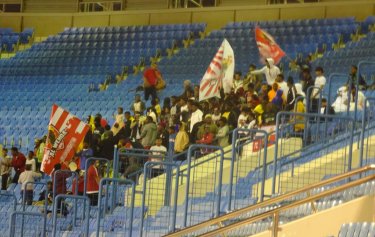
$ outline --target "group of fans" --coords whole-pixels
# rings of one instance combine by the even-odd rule
[[[87,160],[91,157],[102,157],[112,162],[114,155],[114,146],[117,145],[120,151],[135,148],[149,150],[147,158],[140,159],[127,156],[120,156],[120,163],[119,172],[123,177],[135,179],[132,174],[141,169],[145,161],[159,161],[164,157],[171,157],[175,160],[186,160],[185,152],[190,144],[196,144],[217,145],[223,147],[230,145],[231,131],[236,128],[261,128],[274,125],[276,116],[279,111],[289,111],[333,114],[351,109],[356,93],[355,85],[359,79],[358,102],[358,108],[363,110],[365,98],[361,90],[369,89],[362,77],[357,78],[357,68],[353,65],[350,72],[350,78],[343,87],[339,89],[337,99],[332,105],[328,105],[325,97],[320,101],[321,92],[327,84],[323,68],[317,66],[314,70],[316,78],[312,78],[310,67],[303,67],[298,84],[291,76],[285,79],[279,68],[274,63],[272,59],[267,59],[264,67],[257,70],[255,65],[250,65],[248,72],[243,76],[240,71],[234,74],[232,91],[226,95],[221,90],[221,98],[212,98],[199,102],[200,85],[193,85],[188,79],[183,82],[183,94],[164,98],[162,106],[157,96],[157,91],[162,89],[166,86],[156,64],[145,70],[143,87],[144,91],[144,102],[138,93],[127,112],[121,107],[119,107],[112,126],[99,114],[87,117],[87,123],[91,125],[91,130],[86,134],[82,146],[69,164],[65,164],[71,171],[76,172],[71,193],[84,194],[84,184],[83,173],[87,171],[87,188],[86,192],[90,198],[92,205],[96,205],[100,179],[104,174],[103,167],[98,160],[86,167]],[[36,141],[35,150],[28,153],[27,158],[13,146],[10,158],[7,151],[4,147],[1,162],[2,191],[7,189],[11,174],[13,172],[12,183],[22,183],[21,190],[27,204],[31,204],[33,199],[33,185],[25,185],[41,177],[40,168],[47,137]],[[57,163],[51,176],[52,180],[43,196],[48,195],[49,199],[54,187],[56,194],[67,193],[67,189],[65,179],[71,177],[69,173],[60,172],[62,165]],[[200,149],[200,156],[211,152],[209,149]],[[304,125],[300,124],[294,128],[303,131]],[[311,106],[306,109],[306,100],[311,101]],[[151,105],[146,108],[146,103],[151,97]]]

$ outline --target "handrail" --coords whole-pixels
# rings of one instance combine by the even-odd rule
[[[336,176],[302,188],[276,197],[267,200],[257,204],[240,209],[224,215],[220,216],[190,227],[181,230],[170,234],[165,236],[173,237],[182,236],[212,225],[221,223],[222,222],[249,212],[256,209],[277,203],[302,193],[304,193],[318,187],[324,186],[350,177],[358,174],[372,170],[375,170],[375,164],[371,164],[358,169],[350,171],[346,173],[342,174]],[[375,179],[375,175],[370,175],[366,177],[349,183],[336,188],[330,189],[321,193],[311,196],[302,200],[297,201],[291,204],[281,207],[275,209],[258,215],[247,219],[207,233],[200,236],[212,236],[221,232],[235,228],[242,224],[248,224],[255,221],[268,217],[287,209],[324,197],[351,187],[356,186],[362,183]]]

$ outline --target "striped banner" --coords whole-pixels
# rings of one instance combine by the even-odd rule
[[[230,94],[233,84],[233,77],[235,64],[234,53],[232,48],[228,41],[224,39],[220,47],[212,60],[201,81],[200,84],[199,102],[214,97],[220,98],[220,89],[223,89],[226,94]]]
[[[78,146],[84,138],[89,129],[89,125],[83,122],[78,118],[70,113],[66,110],[56,105],[53,105],[51,114],[50,121],[48,128],[48,134],[42,163],[41,167],[41,171],[47,174],[51,174],[55,164],[60,163],[63,169],[67,169],[70,161],[73,157]]]

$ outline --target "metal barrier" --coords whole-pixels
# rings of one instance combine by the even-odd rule
[[[3,208],[6,208],[8,210],[10,209],[9,202],[9,198],[13,199],[12,200],[13,206],[13,211],[16,211],[17,203],[17,198],[13,192],[12,193],[10,192],[4,191],[0,191],[0,205],[2,210],[4,210]],[[4,204],[5,202],[4,207],[1,206],[3,206],[3,202]]]
[[[347,201],[354,199],[357,195],[350,195],[349,192],[358,192],[362,195],[372,195],[373,191],[369,190],[363,190],[367,187],[374,187],[375,174],[372,174],[375,166],[371,165],[366,167],[331,178],[327,183],[336,184],[341,182],[341,184],[328,189],[322,186],[323,183],[318,183],[295,191],[293,197],[287,194],[269,200],[270,202],[259,205],[264,207],[273,203],[268,209],[268,211],[247,217],[241,218],[237,221],[231,222],[223,227],[212,228],[209,232],[199,235],[202,237],[208,237],[221,235],[226,236],[249,236],[260,232],[269,230],[268,236],[288,236],[288,232],[280,233],[280,222],[288,222],[287,218],[290,216],[296,216],[300,218],[307,215],[318,212],[331,207],[322,205],[318,209],[313,205],[321,200],[329,200],[338,196],[343,195],[347,197]],[[221,223],[229,219],[229,217],[242,216],[252,210],[256,210],[249,207],[209,221],[204,226],[214,223]],[[183,236],[182,233],[191,232],[193,228],[191,228],[169,236]],[[298,236],[303,236],[302,231],[293,233]],[[362,174],[363,178],[358,179],[354,177]],[[301,195],[307,195],[304,199],[299,199]],[[319,224],[315,224],[312,228],[319,228]],[[278,205],[284,200],[288,200],[282,205]],[[347,236],[355,236],[353,233]],[[261,207],[257,206],[258,210]]]
[[[27,197],[25,190],[27,190],[28,185],[33,185],[33,191],[34,193],[35,187],[34,185],[40,185],[44,186],[45,190],[47,190],[44,196],[45,198],[44,208],[45,212],[46,212],[48,205],[48,196],[47,183],[43,182],[27,182],[25,185],[25,186],[22,199],[22,210],[25,211],[26,199],[26,195]]]
[[[358,64],[357,69],[358,67],[357,73],[356,88],[355,103],[355,109],[354,120],[357,121],[356,118],[357,120],[358,103],[359,81],[359,77],[361,76],[361,72],[363,68],[361,68],[365,65],[370,65],[374,66],[375,64],[375,62],[373,61],[360,61]]]
[[[10,237],[36,236],[46,237],[46,215],[41,213],[31,212],[17,211],[13,211],[10,217],[9,233],[8,231],[8,233]]]
[[[177,203],[179,183],[180,174],[179,165],[169,162],[147,162],[144,167],[144,172],[142,204],[141,214],[142,212],[143,218],[141,217],[140,236],[160,236],[175,231],[177,212]],[[163,218],[163,222],[154,222],[154,219],[152,218],[156,216]]]
[[[375,165],[369,165],[359,169],[353,170],[344,174],[341,174],[288,193],[268,199],[262,202],[229,213],[178,231],[167,236],[172,237],[189,236],[193,233],[200,233],[200,236],[217,236],[221,235],[226,236],[249,236],[267,230],[272,230],[272,236],[277,236],[279,217],[280,212],[297,206],[303,204],[310,204],[317,200],[322,200],[325,196],[330,200],[339,192],[360,185],[362,194],[368,193],[371,194],[375,190],[363,190],[375,187],[375,175],[370,173],[375,169]],[[348,190],[348,200],[357,197],[355,193],[356,190]],[[356,177],[366,172],[366,177],[359,179],[350,177]],[[237,229],[237,232],[225,233],[228,231]],[[300,199],[302,195],[306,195],[306,199]],[[265,220],[255,225],[255,221]],[[274,223],[269,223],[274,217]],[[373,181],[370,183],[366,182]],[[272,229],[268,227],[273,227]]]
[[[237,209],[256,203],[258,200],[263,201],[264,196],[259,194],[264,192],[264,181],[266,176],[267,162],[267,152],[269,135],[266,131],[253,129],[236,129],[233,131],[232,142],[232,151],[230,176],[229,193],[228,197],[229,199],[228,203],[229,210]]]
[[[220,215],[221,203],[222,179],[224,156],[223,148],[218,146],[198,145],[191,145],[188,150],[185,198],[184,209],[183,227],[195,224]],[[204,162],[198,157],[203,153],[210,152],[209,154],[203,157]],[[201,165],[196,166],[197,162]]]
[[[89,237],[90,204],[90,199],[86,196],[68,195],[58,194],[54,200],[53,216],[52,229],[52,236],[54,237],[61,236],[61,232],[59,235],[56,231],[74,231],[80,234],[83,234],[84,237]],[[73,225],[73,220],[72,216],[78,216],[80,221],[75,225]],[[76,204],[70,204],[72,200]],[[57,217],[59,213],[59,218]]]
[[[362,126],[361,130],[360,149],[360,161],[359,166],[361,167],[371,162],[371,160],[375,159],[375,123],[373,120],[375,117],[375,98],[368,98],[365,100],[365,104],[370,103],[370,106],[365,106],[365,107],[362,114]]]
[[[340,174],[351,170],[352,162],[352,151],[355,121],[349,117],[342,117],[327,115],[297,113],[285,112],[280,112],[277,116],[275,150],[273,166],[272,194],[289,192],[327,177],[331,175]],[[304,131],[301,135],[301,127]],[[304,127],[300,126],[304,123]],[[301,141],[304,137],[304,142]]]
[[[104,178],[100,180],[99,193],[99,204],[97,216],[97,221],[96,236],[98,237],[104,232],[110,232],[114,230],[118,231],[122,231],[124,233],[128,233],[127,236],[132,237],[133,218],[134,208],[135,186],[133,181],[124,179],[112,178]],[[110,182],[112,185],[112,190],[116,185],[117,190],[121,190],[124,198],[124,199],[115,196],[116,204],[120,204],[124,208],[119,208],[113,212],[108,208],[108,202],[111,198],[110,195],[113,192],[109,192],[108,188],[111,188]],[[111,225],[105,225],[105,223],[101,224],[101,220],[109,222],[113,221]],[[119,186],[122,184],[123,187]],[[107,189],[105,190],[104,185]]]
[[[78,187],[78,174],[75,172],[68,170],[58,170],[53,173],[53,200],[55,200],[56,195],[60,194],[58,193],[56,193],[57,185],[55,185],[57,179],[62,179],[62,184],[60,184],[65,186],[65,189],[67,189],[67,184],[69,183],[65,180],[72,177],[72,183],[75,179],[76,181],[76,187]],[[61,177],[58,177],[59,176]]]

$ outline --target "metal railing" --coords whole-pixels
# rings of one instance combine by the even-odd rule
[[[228,210],[237,209],[241,207],[256,203],[258,199],[263,202],[265,186],[264,188],[267,169],[267,151],[270,134],[263,130],[249,129],[236,129],[233,131],[232,142],[232,152],[230,172],[230,177],[228,201]],[[237,202],[237,197],[243,199],[244,196],[248,202]],[[245,178],[251,175],[252,179]],[[259,190],[259,184],[261,187]]]
[[[70,211],[74,213],[75,216],[80,214],[81,226],[74,226],[75,228],[79,227],[79,231],[84,237],[88,237],[89,235],[90,208],[90,200],[87,196],[67,195],[62,194],[58,194],[54,200],[53,216],[52,229],[52,237],[58,236],[57,231],[59,228],[60,222],[59,224],[58,219],[65,219],[68,213],[64,213],[64,208],[65,210],[67,204],[67,200],[72,200],[76,203]],[[58,212],[60,212],[60,216],[58,218]],[[70,216],[73,213],[69,213]]]
[[[41,213],[21,211],[15,211],[10,214],[9,236],[18,236],[20,237],[33,235],[34,236],[38,236],[45,237],[46,235],[46,220],[47,218],[45,214]],[[21,222],[21,226],[19,226],[19,222]],[[20,221],[18,217],[22,219]],[[27,222],[27,226],[26,224],[25,222]]]
[[[373,61],[361,61],[358,63],[357,70],[358,68],[357,73],[356,87],[355,100],[355,109],[354,120],[357,121],[358,101],[359,85],[359,79],[361,75],[362,67],[365,65],[370,65],[375,66],[375,62]]]
[[[229,220],[240,216],[260,208],[272,205],[276,205],[281,202],[305,193],[307,193],[308,197],[274,209],[232,224],[208,232],[199,236],[214,236],[217,234],[223,234],[227,231],[267,218],[271,218],[275,221],[272,228],[273,236],[277,237],[278,227],[278,220],[280,212],[284,211],[303,204],[311,202],[342,191],[346,189],[360,185],[369,181],[375,180],[375,174],[372,174],[354,181],[351,181],[340,186],[332,188],[312,196],[309,195],[313,189],[336,183],[339,181],[349,180],[349,178],[369,171],[375,170],[375,165],[369,165],[364,167],[318,182],[280,196],[269,199],[254,205],[237,210],[227,214],[201,223],[184,229],[168,235],[167,236],[171,237],[184,236],[195,232],[205,228],[222,225],[222,223]]]
[[[132,237],[133,218],[134,208],[135,186],[133,181],[124,179],[114,178],[104,178],[100,180],[99,191],[99,197],[97,215],[97,223],[96,236],[99,237],[101,232],[101,220],[104,221],[107,213],[112,214],[113,206],[109,211],[108,205],[108,201],[110,198],[109,194],[112,193],[107,189],[110,187],[109,183],[112,183],[112,190],[116,185],[118,190],[120,185],[125,185],[124,195],[128,196],[128,200],[126,196],[123,205],[126,209],[121,215],[116,215],[119,221],[116,221],[116,226],[118,230],[119,225],[124,232],[129,231],[127,236]]]
[[[370,160],[375,158],[375,139],[371,135],[375,133],[375,122],[374,124],[373,120],[375,117],[375,112],[374,108],[375,102],[375,98],[367,98],[365,101],[365,107],[362,114],[361,138],[360,141],[360,158],[359,167],[362,167],[366,162],[367,164]],[[368,103],[372,104],[372,106],[367,106],[367,102]]]
[[[144,167],[144,171],[141,214],[142,212],[144,218],[141,218],[140,232],[140,236],[160,236],[175,231],[176,226],[177,208],[178,188],[180,176],[179,165],[169,162],[154,162],[148,161]],[[163,223],[153,223],[152,218],[156,213],[163,218]],[[148,230],[147,233],[143,230]]]
[[[223,178],[223,172],[224,152],[222,147],[216,146],[195,144],[190,146],[188,150],[187,169],[185,189],[185,198],[183,226],[185,227],[194,223],[197,223],[209,218],[220,216],[220,207],[222,195],[222,189],[221,189]],[[216,158],[201,165],[202,167],[191,169],[195,162],[199,162],[199,156],[196,152],[202,153],[210,149],[210,154],[207,156],[213,156]],[[212,194],[207,202],[205,206],[199,205],[193,205],[194,199],[195,199],[207,194],[207,192],[212,192]],[[208,205],[210,212],[204,212],[200,215],[192,215],[193,212],[206,210]]]
[[[282,193],[293,190],[317,181],[326,175],[339,174],[351,170],[352,160],[352,151],[354,131],[354,121],[351,117],[334,116],[330,115],[301,113],[283,112],[279,112],[277,116],[275,149],[273,167],[272,194],[278,193]],[[301,124],[300,120],[304,121],[303,143],[300,132],[295,129],[295,124]],[[320,167],[326,165],[330,165],[331,169],[320,169]],[[318,158],[325,157],[324,162]],[[308,172],[314,168],[314,173]],[[298,168],[301,172],[296,175]]]

